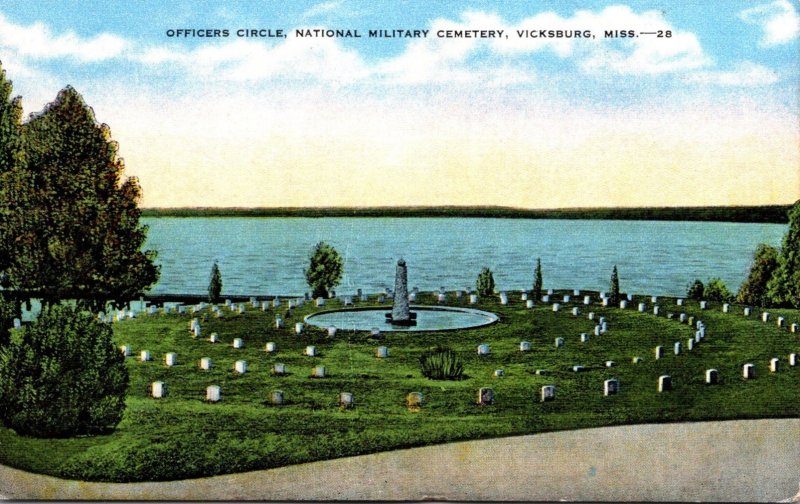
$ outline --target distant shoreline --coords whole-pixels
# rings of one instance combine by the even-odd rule
[[[744,206],[656,207],[529,209],[495,206],[389,207],[276,207],[272,208],[212,207],[142,208],[142,217],[293,217],[314,218],[337,217],[452,218],[556,219],[617,220],[686,221],[788,224],[787,212],[791,207],[790,203],[782,205]]]

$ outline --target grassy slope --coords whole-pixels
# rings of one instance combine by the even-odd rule
[[[115,324],[117,343],[133,345],[135,355],[144,348],[150,350],[155,361],[144,363],[130,357],[131,382],[126,415],[116,431],[106,436],[56,440],[23,439],[6,429],[0,429],[0,462],[19,468],[79,479],[124,481],[179,478],[235,472],[432,443],[613,424],[800,415],[796,394],[800,386],[800,368],[788,368],[787,353],[800,351],[800,335],[743,316],[740,306],[723,315],[717,303],[702,313],[694,302],[684,312],[698,316],[707,324],[707,337],[691,352],[673,356],[672,343],[689,339],[695,332],[685,324],[647,313],[591,306],[591,310],[609,320],[609,333],[581,344],[578,334],[594,330],[582,304],[580,317],[573,317],[566,306],[557,315],[544,305],[528,311],[515,293],[509,306],[501,306],[494,300],[482,300],[480,307],[501,314],[501,322],[487,328],[453,332],[389,334],[379,343],[360,333],[341,333],[332,341],[316,329],[298,337],[293,334],[293,323],[315,309],[308,304],[295,312],[284,330],[273,329],[274,309],[265,314],[255,309],[203,323],[204,335],[218,331],[223,343],[215,345],[188,335],[188,315],[159,315]],[[467,379],[459,382],[435,382],[421,378],[417,360],[420,352],[437,343],[451,346],[464,357]],[[411,390],[425,393],[425,405],[419,414],[406,411],[404,397]],[[476,390],[484,385],[495,388],[496,405],[485,407],[474,405]],[[167,383],[168,397],[157,401],[148,397],[148,384],[158,379]],[[339,391],[353,392],[357,407],[350,411],[339,411],[336,402]],[[206,385],[221,384],[223,401],[214,405],[203,402]],[[536,400],[543,384],[557,385],[557,401],[542,404]],[[671,374],[676,389],[663,395],[655,392],[658,375]],[[621,394],[603,398],[603,379],[620,378]],[[283,389],[288,404],[272,407],[265,403],[269,391]],[[704,385],[704,370],[711,366],[720,370],[721,385]],[[756,364],[756,380],[742,381],[740,367],[748,361]],[[269,373],[273,362],[284,362],[291,374],[275,378]],[[312,366],[325,364],[329,377],[317,380],[308,377]],[[232,372],[234,360],[246,359],[250,372],[240,377]],[[783,368],[777,375],[767,372],[770,357],[781,357]],[[163,353],[177,351],[178,367],[163,367]],[[312,359],[301,354],[308,343],[316,343],[321,355]],[[374,348],[382,344],[390,347],[389,359],[375,359]],[[204,372],[197,367],[200,357],[212,357],[215,368]],[[479,343],[490,343],[493,354],[479,358],[475,349]],[[671,299],[661,299],[662,313],[680,311]],[[775,311],[792,323],[800,320],[798,311]],[[657,361],[652,357],[655,345],[664,345],[667,357]],[[245,349],[233,349],[229,344],[235,336],[245,339]],[[519,353],[518,346],[523,339],[533,343],[531,353]],[[277,342],[277,355],[263,352],[265,341]],[[575,364],[585,365],[588,371],[576,375],[569,368]],[[556,350],[552,340],[565,337],[566,346]],[[493,370],[503,368],[508,376],[494,379]],[[435,304],[430,296],[422,295],[419,304]],[[618,367],[604,368],[605,360],[616,360]],[[644,363],[632,364],[632,356],[643,356]],[[547,369],[547,376],[536,376],[535,369]]]

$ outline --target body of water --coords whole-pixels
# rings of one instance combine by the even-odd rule
[[[393,287],[396,261],[403,256],[409,267],[409,286],[425,290],[474,288],[476,277],[484,266],[492,269],[498,290],[531,289],[537,256],[541,258],[545,288],[607,290],[613,265],[618,266],[622,291],[645,294],[683,295],[692,280],[721,277],[733,292],[747,276],[753,253],[759,242],[779,246],[787,225],[701,222],[590,220],[546,220],[451,218],[142,218],[150,228],[145,248],[158,250],[162,276],[152,293],[206,294],[213,261],[218,261],[223,279],[223,294],[274,295],[300,295],[308,291],[303,272],[314,245],[321,240],[333,245],[344,258],[345,272],[337,293],[354,293],[359,287],[369,294]]]

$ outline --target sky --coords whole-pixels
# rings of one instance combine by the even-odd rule
[[[530,208],[787,204],[800,198],[800,4],[795,0],[658,1],[355,1],[93,1],[0,0],[0,60],[29,114],[41,110],[64,87],[71,84],[93,108],[98,121],[109,125],[129,175],[140,178],[144,207],[226,207],[456,205],[495,205]],[[427,30],[427,37],[369,38],[369,30]],[[357,37],[299,37],[295,30],[348,30]],[[285,36],[239,37],[241,30],[281,30]],[[185,36],[186,30],[227,30],[228,36]],[[456,39],[445,34],[474,30],[486,37]],[[634,37],[605,37],[612,30],[632,33]],[[557,37],[559,31],[581,33],[581,38]]]

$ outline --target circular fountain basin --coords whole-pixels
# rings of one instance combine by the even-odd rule
[[[441,331],[472,328],[484,326],[494,323],[498,320],[498,316],[493,313],[469,308],[433,306],[419,306],[411,305],[411,311],[417,314],[416,325],[410,326],[396,326],[386,321],[385,315],[391,312],[391,307],[356,308],[324,311],[307,315],[303,320],[308,324],[324,328],[333,326],[342,330],[369,330],[377,328],[384,332],[400,332]]]

